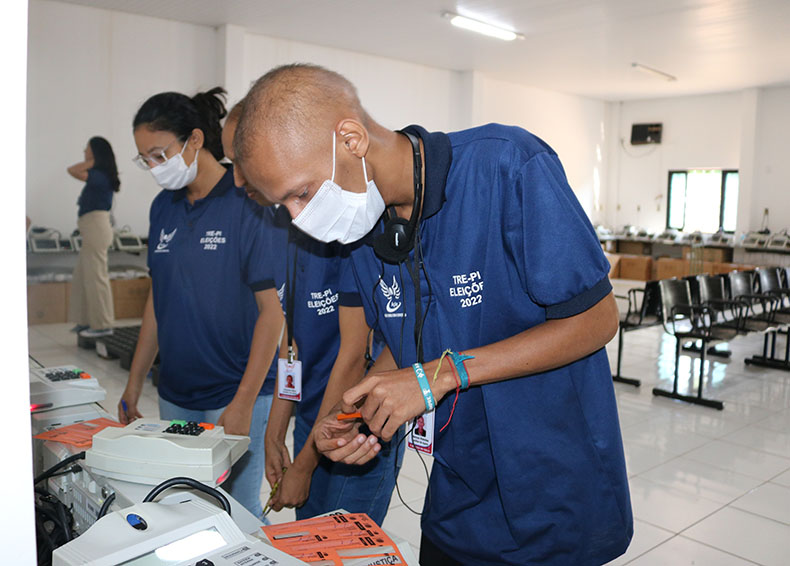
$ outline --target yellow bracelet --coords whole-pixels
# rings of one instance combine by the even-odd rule
[[[443,361],[446,357],[452,353],[451,349],[446,349],[443,353],[439,359],[438,364],[433,376],[433,383],[434,381],[434,384],[438,377],[438,374],[441,368]]]

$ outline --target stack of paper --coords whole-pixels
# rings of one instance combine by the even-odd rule
[[[396,545],[378,525],[364,513],[339,514],[261,527],[273,546],[297,558],[314,566],[356,566],[403,565],[408,564]]]

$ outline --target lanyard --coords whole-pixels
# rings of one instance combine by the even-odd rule
[[[295,289],[295,285],[297,264],[298,244],[294,243],[293,265],[291,270],[289,270],[288,259],[290,248],[290,241],[286,248],[286,320],[287,332],[288,354],[288,363],[293,363],[295,357],[293,347],[294,317]]]

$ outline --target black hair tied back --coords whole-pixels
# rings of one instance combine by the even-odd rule
[[[221,87],[216,87],[208,91],[199,93],[191,98],[183,94],[174,92],[164,92],[150,97],[139,109],[133,120],[133,130],[143,125],[155,131],[168,131],[174,133],[182,143],[189,137],[194,129],[200,129],[204,135],[204,146],[218,161],[224,157],[221,141],[221,121],[227,114],[225,105],[226,91]]]

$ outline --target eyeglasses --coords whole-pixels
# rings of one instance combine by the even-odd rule
[[[132,158],[132,161],[140,168],[147,171],[159,165],[166,163],[169,159],[166,155],[167,149],[174,143],[178,142],[178,138],[171,142],[163,149],[157,152],[147,155],[143,155],[139,153]],[[184,142],[184,147],[185,147],[188,140]]]

